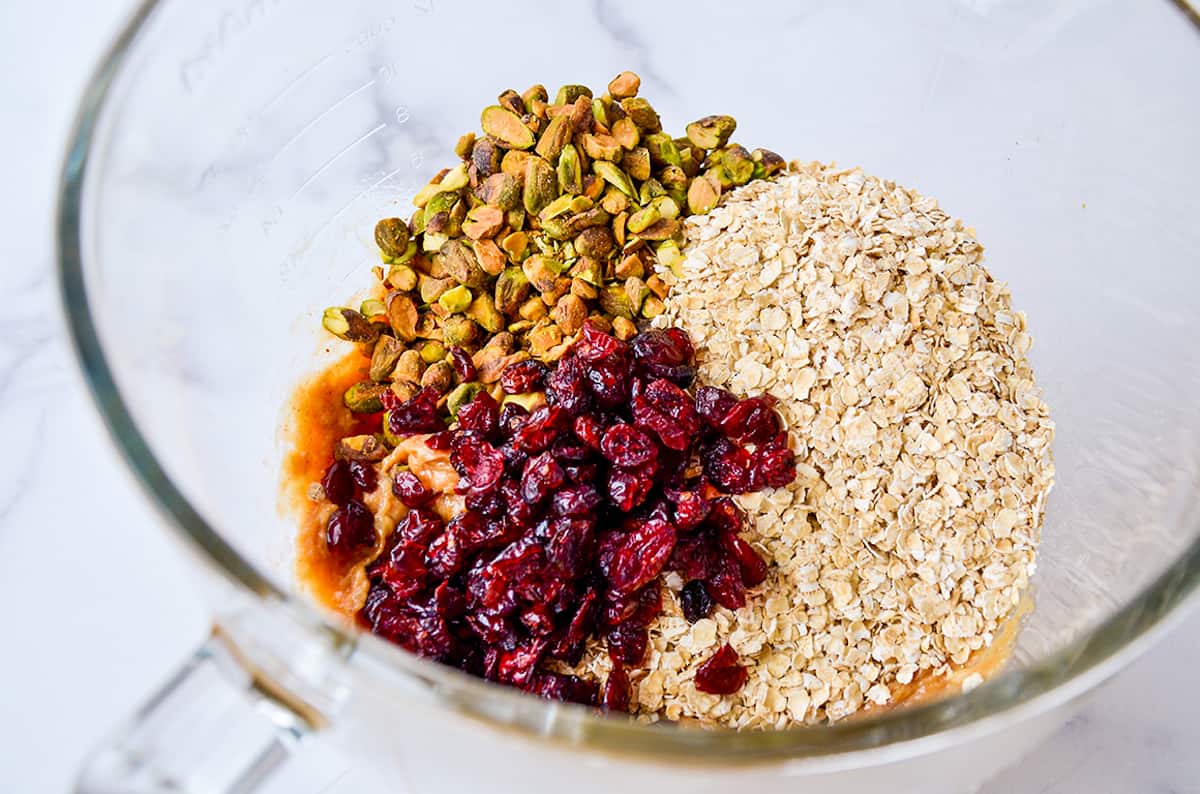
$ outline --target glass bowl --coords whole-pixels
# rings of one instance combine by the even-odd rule
[[[634,782],[696,792],[749,781],[773,791],[811,774],[826,787],[936,779],[923,790],[964,791],[1065,721],[1072,701],[1141,651],[1196,588],[1200,567],[1200,313],[1200,227],[1195,222],[1200,124],[1200,37],[1193,12],[1172,3],[930,1],[922,3],[694,3],[686,7],[631,2],[462,4],[436,0],[291,4],[252,0],[216,5],[164,0],[142,5],[99,68],[84,97],[64,169],[58,226],[63,303],[87,382],[119,448],[152,499],[211,576],[215,634],[145,710],[96,755],[80,780],[83,791],[111,790],[134,774],[191,790],[232,790],[276,764],[294,736],[325,730],[365,763],[396,770],[420,790],[488,785],[495,790],[608,790]],[[290,569],[295,522],[278,506],[282,408],[293,386],[330,359],[319,313],[368,285],[376,218],[409,213],[413,193],[453,158],[452,145],[501,89],[578,82],[598,86],[628,67],[673,130],[699,115],[725,111],[739,119],[738,139],[799,159],[854,164],[922,191],[978,230],[993,275],[1008,282],[1035,338],[1032,360],[1056,422],[1058,484],[1050,499],[1030,614],[1006,668],[976,690],[932,703],[832,725],[759,733],[645,725],[519,695],[422,660],[344,625],[298,596]],[[225,739],[201,753],[194,728],[201,716]]]

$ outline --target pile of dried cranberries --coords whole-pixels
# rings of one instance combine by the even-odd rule
[[[542,696],[624,711],[630,698],[626,668],[643,664],[650,625],[661,609],[660,573],[676,570],[687,583],[680,594],[684,616],[693,622],[709,614],[714,602],[733,610],[745,605],[744,588],[764,581],[768,566],[739,534],[744,517],[728,495],[787,485],[795,476],[794,457],[770,396],[739,400],[723,390],[704,386],[689,395],[695,372],[693,347],[686,333],[677,329],[645,331],[626,344],[588,323],[574,347],[552,369],[532,360],[509,365],[499,381],[506,395],[545,394],[545,404],[529,412],[517,398],[500,405],[484,391],[458,410],[457,425],[448,431],[438,413],[436,393],[426,389],[407,402],[388,405],[392,434],[433,433],[425,443],[450,451],[468,509],[445,524],[426,508],[433,497],[409,471],[395,474],[392,490],[410,509],[367,570],[372,584],[360,617],[376,633],[415,652]],[[549,660],[578,665],[590,637],[604,638],[613,668],[602,690],[595,683],[547,669]],[[726,645],[698,671],[697,688],[719,694],[734,692],[746,679],[734,652]],[[345,515],[345,505],[330,520],[341,536],[355,538],[361,517]]]

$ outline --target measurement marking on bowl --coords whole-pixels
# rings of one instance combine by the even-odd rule
[[[318,123],[352,98],[375,84],[377,80],[373,78],[352,91],[333,104],[306,124],[282,145],[268,161],[268,165],[272,164],[309,130]]]
[[[401,166],[387,173],[344,203],[338,210],[319,226],[307,237],[306,244],[310,244],[328,227],[334,222],[353,205],[389,180],[408,168],[407,166]]]
[[[300,185],[289,197],[289,201],[295,198],[309,185],[319,177],[338,160],[354,148],[386,128],[386,123],[381,123],[342,149],[323,164]]]
[[[323,65],[334,57],[334,52],[326,55],[302,71],[293,78],[272,97],[264,103],[252,117],[250,121],[255,121],[260,118],[267,112],[281,101],[283,97],[302,81]]]

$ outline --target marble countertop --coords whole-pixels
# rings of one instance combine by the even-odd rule
[[[131,4],[126,0],[75,3],[68,14],[56,5],[14,0],[0,6],[0,62],[7,77],[0,91],[8,174],[0,199],[5,232],[0,238],[0,289],[7,307],[0,319],[0,430],[7,452],[0,461],[0,595],[7,638],[0,663],[0,792],[67,792],[83,755],[143,698],[206,633],[206,614],[181,556],[112,448],[76,375],[58,309],[52,266],[51,219],[64,136],[87,72]],[[1192,614],[1157,646],[1093,695],[1087,706],[1045,746],[986,785],[984,792],[1200,792],[1200,724],[1193,714],[1197,699],[1178,692],[1200,666],[1200,614]],[[331,750],[316,743],[268,789],[307,794],[353,791],[363,782]]]

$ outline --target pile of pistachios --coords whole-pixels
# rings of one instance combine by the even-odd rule
[[[774,152],[728,143],[737,123],[731,116],[707,116],[687,125],[685,137],[674,138],[663,132],[659,114],[639,93],[640,77],[625,71],[609,82],[607,94],[597,97],[583,85],[562,85],[552,101],[542,84],[521,93],[506,89],[481,115],[482,135],[467,132],[454,147],[462,162],[441,172],[413,197],[417,208],[410,219],[380,219],[374,234],[385,265],[375,268],[387,297],[365,301],[359,309],[332,307],[324,313],[323,326],[339,338],[372,346],[370,379],[347,392],[345,405],[360,413],[379,410],[381,392],[389,388],[404,400],[430,384],[444,393],[456,383],[448,352],[457,347],[470,353],[480,384],[494,384],[507,364],[531,358],[550,364],[563,355],[589,317],[624,340],[637,333],[637,323],[662,314],[668,285],[655,274],[655,264],[674,270],[680,264],[681,218],[712,210],[725,190],[779,173],[786,163]]]

